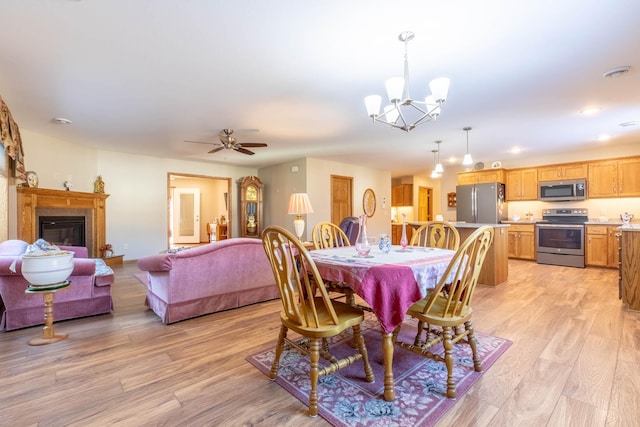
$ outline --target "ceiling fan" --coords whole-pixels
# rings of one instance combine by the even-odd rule
[[[221,145],[213,149],[208,152],[210,154],[215,153],[224,149],[232,149],[241,153],[249,155],[254,155],[255,153],[247,149],[247,147],[253,148],[254,147],[267,147],[267,143],[239,143],[236,138],[231,135],[235,132],[231,129],[224,129],[219,135],[220,143],[215,143],[196,141],[186,141],[184,142],[195,143]]]

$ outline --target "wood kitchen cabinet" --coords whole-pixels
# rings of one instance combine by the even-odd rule
[[[398,185],[392,185],[392,192],[391,203],[393,207],[401,206],[413,206],[413,184],[400,184]]]
[[[597,225],[586,225],[586,255],[585,264],[589,266],[596,266],[618,268],[619,257],[618,252],[619,242],[616,236],[618,232],[618,225],[611,226]]]
[[[511,224],[508,230],[508,254],[509,258],[532,260],[536,260],[535,241],[535,224]]]
[[[506,201],[525,200],[538,200],[538,169],[534,168],[529,168],[527,169],[517,169],[506,171]]]
[[[482,184],[488,182],[499,182],[504,184],[505,180],[505,169],[489,169],[485,171],[467,172],[462,172],[458,173],[458,185],[475,184]]]
[[[629,310],[640,311],[640,274],[637,273],[640,271],[640,233],[637,229],[633,230],[629,230],[621,229],[621,249],[622,257],[620,267],[620,295],[623,303],[628,305]]]
[[[627,197],[640,197],[640,157],[593,162],[589,163],[588,184],[588,198],[594,198]]]
[[[588,163],[570,163],[568,164],[560,164],[543,167],[538,168],[538,181],[552,181],[557,180],[587,178],[588,172]]]
[[[474,184],[483,183],[489,183],[494,182],[505,183],[506,179],[506,173],[505,169],[491,169],[487,170],[468,172],[464,172],[458,173],[458,185]]]
[[[393,245],[399,245],[402,235],[402,224],[392,224],[392,237],[391,235]],[[414,228],[407,224],[406,227],[406,231],[408,242],[410,242],[413,234]]]

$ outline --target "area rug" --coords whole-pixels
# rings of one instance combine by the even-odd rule
[[[376,379],[374,383],[366,383],[361,361],[330,375],[320,378],[318,387],[319,401],[319,415],[335,426],[433,426],[458,400],[446,398],[446,383],[447,371],[444,363],[434,361],[395,346],[393,366],[396,398],[394,402],[386,402],[383,398],[383,388],[384,371],[381,349],[381,336],[378,321],[368,313],[363,332],[370,360]],[[470,347],[464,344],[455,346],[455,375],[458,399],[480,378],[511,345],[511,341],[476,331],[479,355],[482,362],[483,372],[474,372]],[[307,357],[299,354],[295,349],[284,350],[280,360],[279,372],[276,382],[307,406],[309,387],[309,362]],[[247,358],[248,362],[268,376],[275,352],[272,348]],[[350,334],[346,333],[330,341],[330,352],[338,357],[352,352]],[[403,340],[412,342],[416,330],[414,321],[406,320],[401,332]],[[443,353],[441,346],[433,352]]]

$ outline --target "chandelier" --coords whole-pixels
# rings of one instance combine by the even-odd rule
[[[409,92],[408,43],[414,38],[415,34],[409,30],[401,33],[397,38],[405,44],[404,69],[404,77],[396,77],[388,79],[385,83],[389,104],[385,106],[380,115],[381,101],[381,96],[373,95],[365,97],[365,103],[369,117],[376,121],[384,123],[407,132],[419,125],[429,121],[436,120],[441,111],[441,105],[446,100],[450,82],[449,78],[443,77],[432,80],[429,85],[431,92],[422,102],[411,99]]]

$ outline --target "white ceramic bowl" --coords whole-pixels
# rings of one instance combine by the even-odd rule
[[[33,256],[27,255],[23,255],[22,260],[22,274],[29,283],[34,286],[44,286],[64,282],[71,274],[74,265],[72,252],[65,251],[57,254]]]
[[[512,219],[514,220],[512,221],[518,221],[520,220],[520,216],[518,215],[513,215]]]

